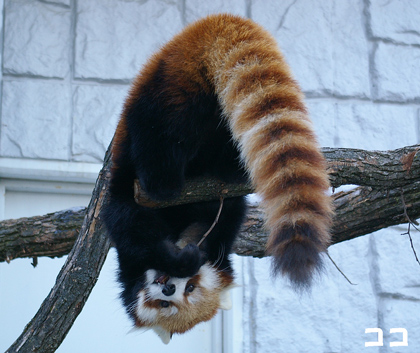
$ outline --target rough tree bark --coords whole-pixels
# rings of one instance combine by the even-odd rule
[[[106,200],[106,192],[109,179],[109,156],[107,152],[103,169],[100,174],[87,210],[65,211],[50,215],[0,223],[0,261],[9,261],[15,257],[50,256],[59,256],[65,254],[76,235],[75,228],[81,228],[76,242],[66,262],[57,278],[57,282],[38,312],[20,336],[7,352],[54,352],[62,341],[82,308],[96,281],[110,245],[105,235],[98,217],[101,206]],[[388,152],[373,152],[349,149],[335,149],[327,148],[323,150],[328,162],[332,185],[336,187],[346,184],[363,185],[353,190],[334,195],[337,214],[333,230],[333,243],[344,241],[395,224],[407,222],[407,216],[414,220],[420,216],[420,159],[417,154],[420,144]],[[218,199],[221,194],[226,197],[249,193],[251,188],[247,185],[225,185],[213,180],[200,180],[189,183],[181,197],[170,203],[156,205],[138,192],[138,202],[154,207],[167,207],[171,205],[201,200]],[[267,234],[262,229],[262,213],[257,207],[251,207],[235,250],[239,254],[257,256],[264,256],[264,246]],[[81,217],[87,212],[81,227]]]
[[[110,240],[106,237],[102,224],[99,219],[99,215],[102,205],[106,202],[109,177],[109,152],[106,153],[104,166],[99,175],[78,237],[66,261],[58,275],[54,286],[34,317],[27,325],[22,333],[5,353],[20,352],[28,353],[33,352],[54,352],[64,339],[76,318],[81,311],[92,289],[96,282],[110,246]]]
[[[403,200],[407,206],[407,212],[413,220],[420,217],[419,191],[420,173],[420,160],[417,156],[420,144],[391,151],[383,152],[352,149],[340,149],[324,148],[323,152],[327,159],[331,183],[335,187],[346,184],[365,185],[349,192],[333,194],[337,214],[333,231],[333,244],[372,232],[376,230],[408,221],[403,211]],[[67,210],[41,216],[0,222],[0,262],[22,257],[50,256],[54,257],[68,254],[76,239],[86,212],[85,208],[74,210]],[[219,195],[234,196],[250,193],[253,189],[247,184],[224,184],[212,179],[197,179],[188,182],[182,194],[175,200],[157,204],[149,199],[138,187],[136,191],[137,203],[154,207],[166,207],[176,204],[219,199]],[[240,254],[263,256],[265,242],[261,211],[252,206],[235,250]],[[248,243],[251,232],[254,240]]]
[[[404,210],[404,202],[407,206],[407,213],[411,219],[415,220],[420,217],[420,181],[394,189],[376,189],[369,187],[359,187],[347,192],[341,192],[333,195],[336,212],[335,222],[332,231],[332,245],[337,243],[355,238],[389,226],[408,222]],[[77,210],[67,210],[41,216],[0,222],[0,262],[9,261],[16,258],[30,258],[39,256],[60,257],[68,254],[73,246],[86,213],[86,208],[81,208]],[[247,217],[240,234],[234,246],[234,252],[240,255],[259,257],[264,256],[264,247],[268,236],[263,227],[263,212],[258,206],[249,206]]]

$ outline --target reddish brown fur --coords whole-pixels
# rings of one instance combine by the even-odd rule
[[[125,105],[126,112],[135,104],[135,98],[141,94],[146,86],[153,85],[154,75],[161,59],[165,59],[167,69],[165,92],[172,97],[172,103],[182,103],[195,94],[201,92],[214,93],[217,97],[232,133],[241,150],[243,159],[257,192],[263,197],[268,227],[271,233],[267,247],[268,253],[284,257],[291,243],[307,243],[318,251],[325,250],[330,242],[329,230],[332,214],[331,200],[326,194],[329,182],[324,158],[320,152],[307,112],[302,93],[274,40],[268,32],[250,20],[230,15],[210,16],[191,25],[174,38],[152,57],[135,81],[131,94]],[[308,260],[303,266],[304,275],[296,281],[309,281],[310,274],[318,260]],[[118,126],[116,140],[124,138],[126,126],[123,118]],[[309,239],[300,232],[310,232],[314,240]],[[293,270],[280,266],[280,270],[287,273]],[[306,256],[306,250],[302,250],[302,257]],[[115,146],[114,154],[120,153]],[[179,87],[183,87],[183,92],[179,92]]]
[[[127,141],[128,135],[128,133],[125,119],[120,119],[119,123],[116,130],[112,144],[112,157],[114,161],[115,161],[118,156],[122,153],[121,149],[123,144]],[[118,168],[117,164],[113,163],[112,167],[114,168]]]

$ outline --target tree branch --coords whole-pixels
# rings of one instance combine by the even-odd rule
[[[323,148],[322,151],[327,161],[331,184],[335,188],[342,185],[353,184],[363,186],[370,186],[374,188],[386,189],[409,185],[413,182],[420,180],[420,159],[417,153],[420,149],[420,145],[413,145],[390,151],[369,151],[357,149],[331,148]],[[220,196],[231,197],[252,193],[252,187],[248,184],[225,184],[216,179],[206,178],[200,178],[188,181],[180,196],[176,199],[157,203],[149,198],[141,189],[138,183],[135,184],[135,193],[137,203],[150,207],[162,208],[180,204],[204,201],[218,200]]]
[[[53,352],[58,348],[81,311],[92,289],[96,282],[110,246],[110,242],[104,234],[104,230],[99,218],[99,212],[106,199],[109,176],[105,177],[109,170],[109,152],[106,153],[104,166],[98,177],[87,212],[80,230],[79,235],[70,253],[57,278],[56,283],[36,314],[26,327],[23,332],[5,353],[25,352],[36,352],[40,353]]]
[[[410,186],[387,191],[388,190],[376,190],[369,187],[359,187],[347,192],[340,192],[333,196],[336,209],[336,214],[332,231],[332,241],[331,245],[356,238],[390,226],[408,222],[404,210],[404,205],[401,197],[403,194],[407,207],[407,212],[412,220],[420,217],[420,182],[416,182]],[[265,245],[267,240],[268,234],[263,227],[263,217],[262,210],[257,207],[253,206],[249,209],[247,219],[237,240],[234,247],[234,252],[240,255],[246,255],[258,257],[265,257]]]
[[[86,212],[86,207],[80,207],[82,208],[66,210],[35,217],[5,220],[0,222],[0,262],[9,262],[13,259],[18,258],[35,257],[40,256],[59,257],[68,254],[73,246],[82,225]]]
[[[342,185],[351,184],[369,186],[376,188],[394,188],[408,185],[415,181],[419,181],[420,177],[420,159],[417,153],[420,149],[420,145],[413,145],[390,151],[369,151],[356,149],[330,148],[323,148],[323,153],[327,160],[331,183],[332,187],[338,187]]]
[[[408,211],[412,219],[420,218],[418,182],[420,182],[420,159],[417,154],[420,144],[386,152],[324,148],[323,151],[327,159],[332,184],[336,187],[345,184],[360,184],[369,186],[344,193],[340,193],[334,196],[337,213],[333,230],[333,243],[351,239],[396,224],[405,223],[404,210],[400,195],[403,191]],[[84,217],[86,209],[62,211],[42,216],[0,222],[0,262],[22,257],[47,256],[54,257],[68,254],[76,238]],[[202,178],[189,181],[179,198],[166,202],[157,203],[149,199],[136,184],[136,198],[138,203],[152,207],[166,207],[177,204],[220,199],[220,194],[227,198],[252,193],[252,188],[245,184],[226,184],[214,179]],[[266,239],[262,227],[262,212],[251,207],[242,233],[239,238],[237,251],[241,254],[261,256]],[[250,223],[253,233],[247,234]]]
[[[420,163],[417,152],[420,148],[419,145],[388,152],[373,152],[345,149],[324,149],[328,164],[333,187],[345,184],[365,185],[348,192],[342,192],[333,196],[336,207],[336,216],[333,232],[333,243],[344,241],[395,224],[407,222],[406,215],[413,219],[420,217]],[[97,279],[110,245],[98,217],[100,209],[107,198],[110,162],[108,151],[104,165],[97,182],[76,242],[57,278],[56,284],[33,319],[26,327],[21,335],[6,353],[17,352],[55,352],[83,307]],[[70,230],[79,228],[84,210],[60,212],[44,216],[0,222],[0,261],[10,260],[17,257],[50,256],[64,255],[73,241],[76,233]],[[166,207],[175,204],[216,199],[221,195],[228,197],[250,193],[250,188],[246,185],[227,185],[217,181],[199,180],[189,183],[180,198],[164,205],[158,205],[140,196],[138,202],[151,206]],[[235,252],[243,255],[264,256],[264,246],[267,235],[263,230],[261,209],[250,207],[247,220],[235,245]]]

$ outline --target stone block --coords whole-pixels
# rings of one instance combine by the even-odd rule
[[[369,76],[368,51],[362,23],[362,13],[363,3],[359,0],[334,6],[333,2],[294,1],[269,2],[262,0],[254,0],[252,4],[251,12],[252,18],[269,30],[276,38],[297,79],[308,94],[318,96],[332,93],[343,96],[367,97],[370,93]],[[347,20],[352,17],[352,21]]]
[[[336,120],[336,113],[335,104],[330,101],[326,102],[309,99],[307,101],[308,108],[320,146],[325,147],[334,147],[335,128]]]
[[[176,2],[170,2],[162,0],[150,1],[139,1],[105,0],[99,2],[95,0],[86,0],[77,2],[77,14],[75,47],[75,77],[82,79],[113,80],[122,80],[127,81],[133,79],[141,67],[146,61],[150,55],[182,28],[182,19]]]
[[[369,2],[369,9],[371,29],[372,35],[376,38],[380,38],[397,42],[409,44],[420,44],[420,23],[419,19],[420,13],[420,2],[415,0],[414,1],[382,0],[377,0]]]
[[[408,106],[387,104],[357,103],[353,103],[347,104],[337,104],[336,131],[336,147],[355,148],[374,150],[388,150],[418,143],[417,128],[417,120],[415,108]]]
[[[68,88],[59,82],[35,80],[27,80],[23,81],[3,81],[2,117],[1,126],[1,156],[67,160],[69,156],[70,128],[70,96]]]
[[[71,43],[70,36],[71,14],[70,9],[38,1],[24,0],[5,0],[4,54],[3,61],[3,73],[48,77],[65,78],[70,71],[69,56],[69,50]]]
[[[185,19],[187,23],[190,23],[201,18],[211,14],[222,13],[228,13],[243,16],[243,18],[246,14],[246,0],[228,1],[219,0],[207,1],[203,0],[199,1],[193,0],[185,0]]]
[[[420,102],[420,85],[417,83],[420,82],[420,48],[418,47],[395,45],[380,42],[375,53],[374,59],[376,82],[376,99],[381,100],[401,102],[411,101]]]
[[[297,2],[291,0],[287,1],[269,2],[262,0],[254,0],[252,4],[251,12],[252,18],[270,31],[277,40],[281,49],[292,69],[295,76],[305,92],[320,93],[333,90],[332,54],[333,50],[332,43],[331,20],[333,11],[331,2],[320,2],[316,3],[306,0]]]
[[[312,353],[315,346],[319,352],[335,352],[340,350],[339,307],[337,287],[333,281],[327,278],[331,276],[336,279],[336,275],[331,270],[329,266],[327,270],[328,274],[317,282],[313,287],[310,293],[296,293],[290,286],[287,280],[280,278],[273,280],[270,270],[270,258],[253,259],[253,271],[249,278],[251,283],[244,283],[244,287],[252,286],[250,301],[246,304],[251,305],[251,316],[247,321],[252,325],[250,329],[256,341],[250,343],[251,347],[250,351],[265,352],[273,352],[273,347],[279,347],[281,341],[281,351],[292,352]],[[243,316],[249,308],[245,307]]]
[[[103,158],[115,131],[116,126],[123,107],[124,99],[127,94],[128,86],[121,85],[107,86],[79,85],[74,88],[73,97],[73,127],[72,150],[72,157],[74,161],[93,162],[102,162]]]
[[[369,68],[369,46],[367,41],[363,24],[364,20],[363,10],[364,6],[364,1],[356,0],[358,1],[345,1],[333,7],[332,30],[333,43],[332,56],[333,64],[332,68],[333,72],[333,93],[338,96],[354,97],[361,98],[367,98],[371,96]]]
[[[376,244],[377,281],[376,286],[379,295],[395,298],[416,300],[420,302],[420,293],[419,288],[420,286],[419,265],[416,260],[415,255],[412,249],[408,235],[403,233],[407,233],[408,225],[406,224],[388,228],[380,231],[374,234]],[[420,245],[420,240],[417,236],[416,231],[412,229],[412,239],[414,247],[419,254]]]
[[[71,5],[71,0],[51,0],[48,2],[57,4],[70,7]]]
[[[2,34],[3,32],[4,33],[3,27],[4,21],[4,12],[3,10],[0,14],[0,30]],[[0,63],[2,66],[3,67],[3,49],[0,53]],[[4,9],[4,0],[0,0],[0,8]],[[3,75],[3,70],[0,70],[0,80],[2,79]],[[1,87],[0,89],[0,95],[1,93]],[[3,38],[4,38],[4,34],[3,34]],[[4,49],[4,46],[3,47]]]
[[[358,352],[365,342],[370,340],[370,336],[365,333],[365,328],[378,327],[377,311],[378,312],[376,293],[373,289],[371,281],[371,272],[372,252],[370,248],[370,236],[366,235],[352,240],[348,242],[339,243],[334,245],[329,248],[330,255],[343,273],[345,274],[354,285],[350,284],[342,275],[337,273],[336,282],[338,286],[339,305],[340,305],[339,323],[341,331],[341,352]],[[373,352],[379,352],[379,347],[372,347],[368,349]]]
[[[383,351],[393,353],[417,352],[420,345],[420,321],[418,315],[420,311],[420,301],[401,300],[388,298],[389,299],[383,299],[381,303],[382,307],[382,315],[383,325],[382,329],[384,334],[384,347],[388,347],[388,350]],[[404,328],[407,330],[408,346],[399,346],[390,347],[391,342],[400,342],[403,340],[402,333],[390,333],[390,328]]]

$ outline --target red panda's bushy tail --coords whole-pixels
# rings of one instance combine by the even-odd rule
[[[320,150],[304,103],[303,96],[273,38],[262,28],[250,21],[242,20],[240,30],[231,28],[230,33],[235,33],[234,38],[226,42],[229,47],[219,46],[219,50],[213,53],[218,69],[214,77],[215,89],[234,138],[238,142],[242,157],[256,190],[262,196],[266,217],[266,225],[270,232],[267,250],[273,257],[273,272],[287,275],[296,287],[304,287],[309,285],[314,273],[322,267],[321,252],[325,251],[330,241],[329,229],[333,212],[330,197],[326,194],[329,184],[325,160]]]

